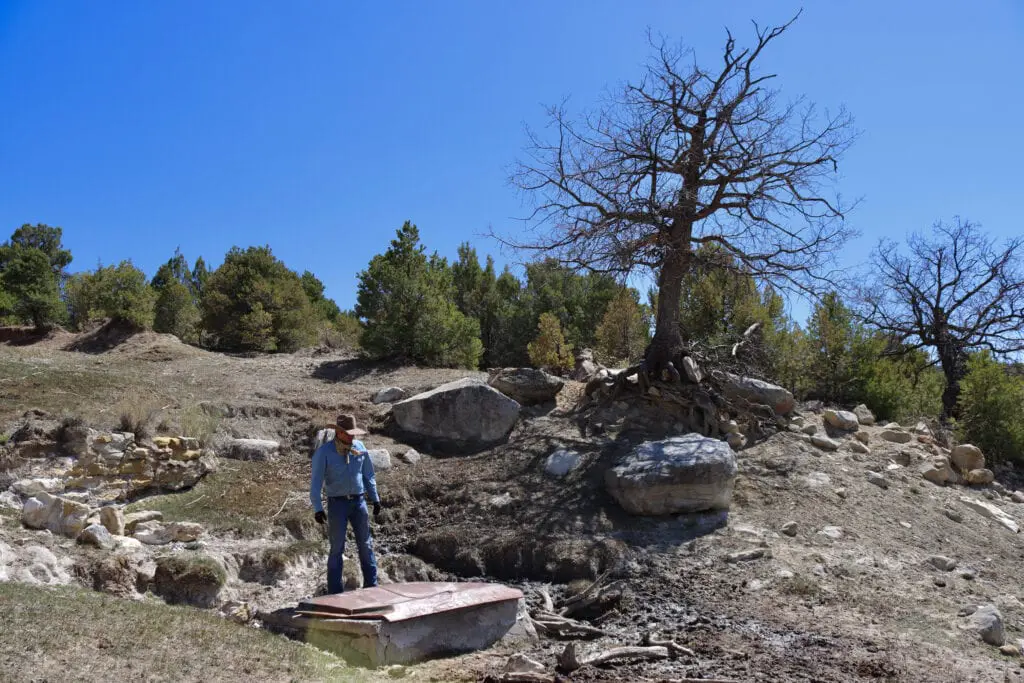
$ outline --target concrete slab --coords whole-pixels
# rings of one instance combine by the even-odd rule
[[[318,647],[337,653],[353,664],[372,667],[412,663],[439,656],[470,652],[486,648],[506,636],[516,626],[522,592],[499,584],[470,583],[411,582],[385,585],[369,589],[319,597],[300,603],[299,608],[288,617],[286,625],[303,633],[306,641]]]

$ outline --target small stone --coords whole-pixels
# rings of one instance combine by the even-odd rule
[[[887,489],[889,484],[885,477],[880,473],[868,471],[866,476],[868,482],[880,487],[880,488]]]
[[[938,555],[934,555],[927,558],[926,562],[936,568],[942,571],[951,571],[957,567],[957,560],[944,556]]]
[[[100,508],[100,522],[111,534],[122,537],[125,533],[125,517],[122,509],[115,506],[108,505]]]
[[[743,562],[750,561],[764,557],[767,551],[765,548],[753,548],[751,549],[730,553],[725,556],[725,560],[730,563]]]
[[[811,438],[811,443],[815,446],[823,450],[830,451],[838,450],[839,446],[839,443],[828,437],[823,435],[813,435]]]
[[[842,499],[846,499],[848,494],[846,489],[842,487],[834,489],[834,494],[838,497]]]
[[[859,431],[854,433],[854,437],[860,442],[866,445],[869,443],[870,437],[869,433],[866,431]]]
[[[800,427],[804,426],[805,422],[804,417],[799,415],[795,415],[790,418],[790,424],[799,428]]]
[[[420,461],[421,457],[422,457],[420,453],[414,449],[410,448],[400,455],[399,454],[398,459],[408,464],[415,464]]]
[[[1020,656],[1021,652],[1017,645],[1009,644],[1005,644],[999,647],[1000,653],[1006,656],[1011,656],[1013,657]]]
[[[746,437],[738,433],[728,433],[726,440],[730,447],[735,451],[742,449],[746,444]]]
[[[955,522],[960,523],[962,522],[962,515],[958,511],[951,509],[947,508],[942,510],[943,513],[946,517]]]
[[[909,523],[905,521],[900,521],[899,523],[901,527],[905,528],[906,529],[911,529],[912,525]]]
[[[969,470],[965,477],[968,484],[975,485],[988,485],[994,483],[994,474],[991,470],[984,468]]]
[[[908,432],[891,429],[886,429],[879,434],[880,438],[889,442],[901,444],[909,443],[913,436]]]
[[[579,467],[582,457],[580,453],[572,450],[562,449],[558,449],[550,454],[545,463],[545,472],[550,476],[558,478],[564,477]]]
[[[860,454],[870,454],[870,449],[863,443],[859,441],[849,441],[849,447],[850,451]]]
[[[703,374],[696,362],[689,356],[685,356],[683,359],[683,364],[684,370],[689,380],[694,383],[699,384],[703,378]]]
[[[817,430],[817,426],[813,424],[808,424],[801,427],[801,432],[807,435],[811,435],[812,436],[816,434]]]
[[[875,425],[875,417],[865,404],[858,404],[853,411],[861,425]]]
[[[391,458],[390,451],[386,449],[369,449],[368,453],[375,471],[382,471],[391,469],[393,465]]]
[[[995,605],[985,605],[978,608],[970,617],[971,626],[980,636],[985,643],[997,646],[1003,645],[1005,641],[1005,634],[1002,615]]]
[[[124,519],[124,523],[125,533],[132,534],[136,529],[137,525],[148,522],[154,521],[158,522],[163,520],[163,513],[159,511],[139,511],[125,514]]]
[[[728,434],[741,434],[740,429],[738,424],[735,420],[731,420],[726,423],[725,428],[725,432]]]
[[[379,390],[372,396],[371,400],[373,404],[390,403],[400,401],[408,397],[408,393],[404,389],[397,387],[387,387]]]
[[[781,532],[786,535],[792,537],[796,536],[798,532],[798,526],[797,522],[793,521],[789,521],[784,524],[780,529]]]
[[[892,461],[903,467],[909,466],[913,461],[914,455],[910,450],[902,449],[892,456]]]
[[[842,527],[834,526],[826,526],[817,533],[819,534],[833,540],[840,540],[844,535],[844,531]]]
[[[948,584],[943,578],[936,576],[933,580],[934,585],[938,587],[944,587]]]
[[[78,535],[76,539],[78,543],[98,547],[102,549],[108,549],[113,546],[113,539],[109,531],[103,526],[99,524],[91,524],[83,529]]]
[[[544,665],[520,653],[510,656],[506,663],[505,670],[506,673],[543,673],[547,670]]]
[[[972,569],[968,568],[963,568],[958,572],[958,576],[963,579],[969,581],[973,581],[976,577],[976,571]]]
[[[829,409],[824,412],[823,416],[825,421],[834,428],[846,431],[857,431],[860,425],[858,418],[854,413],[847,411],[840,411]]]
[[[1024,503],[1024,492],[1020,491],[1014,491],[1010,497],[1013,502],[1018,503]]]

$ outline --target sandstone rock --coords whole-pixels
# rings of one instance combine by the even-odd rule
[[[745,550],[729,553],[725,557],[726,562],[733,563],[750,561],[764,557],[768,551],[764,548],[753,548]]]
[[[952,449],[950,456],[953,465],[962,473],[966,473],[972,470],[985,468],[985,460],[980,448],[971,444],[960,444]]]
[[[373,465],[375,471],[382,471],[391,469],[393,466],[389,450],[385,449],[369,449],[368,453]]]
[[[795,401],[793,395],[784,388],[758,379],[725,373],[725,381],[722,386],[726,395],[743,398],[756,403],[765,404],[773,408],[778,415],[788,415],[795,407]]]
[[[1005,641],[1005,634],[1002,615],[995,605],[985,605],[978,608],[970,617],[970,626],[981,638],[985,643],[996,646],[1002,646]]]
[[[153,521],[160,522],[163,518],[163,513],[159,511],[140,511],[125,514],[124,519],[125,534],[133,534],[139,524]]]
[[[1024,503],[1024,492],[1020,491],[1014,491],[1011,495],[1011,500],[1016,503]]]
[[[503,368],[490,378],[488,384],[507,396],[516,401],[521,405],[531,405],[553,401],[564,385],[563,380],[538,369],[522,367],[524,368]]]
[[[887,489],[889,485],[888,480],[880,473],[869,471],[866,475],[867,481],[883,489]]]
[[[199,523],[183,522],[173,522],[163,525],[155,522],[139,523],[134,534],[135,539],[147,545],[164,545],[174,542],[189,543],[197,540],[204,530]]]
[[[816,434],[811,436],[811,443],[815,446],[823,450],[830,451],[838,450],[839,447],[839,443],[828,437],[823,435],[818,435]]]
[[[100,517],[101,523],[111,534],[122,537],[125,533],[125,517],[122,509],[114,506],[105,506],[100,509]]]
[[[798,526],[797,522],[793,521],[789,521],[784,524],[780,529],[781,532],[786,535],[792,537],[797,535],[798,531]]]
[[[988,485],[994,483],[994,474],[991,470],[982,468],[983,469],[972,469],[966,473],[965,478],[968,484],[975,485]]]
[[[907,467],[911,465],[915,458],[913,453],[905,449],[901,449],[891,456],[892,461],[898,465],[903,467]]]
[[[919,470],[923,478],[939,486],[944,485],[949,479],[951,472],[946,459],[942,457],[936,457],[920,466]]]
[[[56,534],[74,538],[84,529],[92,510],[88,505],[42,492],[26,501],[22,515],[22,522],[28,527],[38,529],[47,529]]]
[[[860,425],[875,425],[875,417],[865,404],[859,404],[854,408],[853,412],[857,418]]]
[[[1006,656],[1015,657],[1020,656],[1021,652],[1020,648],[1016,645],[1010,644],[1005,644],[999,647],[1000,653]]]
[[[912,439],[912,435],[908,432],[895,429],[886,429],[879,434],[880,438],[886,441],[899,444],[909,443]]]
[[[994,504],[990,503],[966,496],[961,496],[960,501],[971,509],[985,517],[992,519],[1000,524],[1014,533],[1019,533],[1019,526],[1008,514]]]
[[[563,449],[559,449],[550,454],[545,462],[545,472],[549,475],[558,478],[563,477],[579,467],[582,457],[580,453],[575,451]]]
[[[854,434],[855,438],[860,442],[866,445],[869,444],[870,439],[870,435],[865,431],[859,431]]]
[[[58,493],[64,490],[64,484],[62,479],[53,477],[55,478],[30,478],[18,480],[11,484],[10,489],[19,495],[29,497],[34,496],[41,492],[50,493]]]
[[[530,658],[522,653],[511,655],[507,661],[505,667],[505,672],[511,674],[544,674],[547,668],[541,663]]]
[[[414,449],[411,448],[404,451],[398,458],[408,464],[415,464],[421,460],[421,454]]]
[[[696,362],[690,356],[685,356],[683,359],[683,368],[686,375],[689,380],[694,383],[699,384],[703,378],[703,374]]]
[[[229,443],[227,457],[238,460],[253,461],[270,461],[275,459],[279,452],[280,446],[278,442],[270,440],[258,439],[236,438]]]
[[[927,557],[927,563],[939,570],[949,572],[956,568],[957,564],[956,560],[945,556],[937,555]]]
[[[870,449],[863,443],[859,441],[850,441],[849,444],[849,448],[852,452],[862,454],[870,454]]]
[[[729,508],[737,466],[734,453],[724,442],[694,434],[689,434],[661,441],[643,443],[628,454],[617,465],[606,472],[605,482],[609,492],[628,513],[641,515],[658,515]]]
[[[834,428],[846,431],[857,431],[859,427],[858,417],[854,413],[847,411],[829,409],[824,412],[823,416],[825,421]]]
[[[105,527],[100,524],[91,524],[83,529],[77,536],[76,541],[81,544],[90,545],[103,549],[110,549],[114,544],[113,539],[110,533]]]
[[[962,515],[957,511],[949,508],[945,508],[941,511],[946,517],[955,522],[960,523],[962,522]]]
[[[845,534],[844,530],[840,527],[836,526],[826,526],[819,531],[818,534],[826,538],[833,540],[840,540]]]
[[[62,564],[50,550],[42,546],[34,545],[23,548],[20,552],[19,562],[20,566],[11,571],[11,580],[34,585],[67,585],[72,579]]]
[[[386,403],[391,403],[402,400],[408,397],[408,392],[399,387],[387,387],[379,390],[372,395],[371,402],[375,404]]]
[[[737,451],[743,448],[747,442],[746,437],[739,433],[728,433],[726,439],[726,441],[733,450]]]
[[[430,440],[432,444],[449,449],[479,449],[502,442],[511,430],[519,416],[520,404],[479,380],[466,378],[442,385],[434,389],[394,404],[391,411],[399,429],[414,438]]]

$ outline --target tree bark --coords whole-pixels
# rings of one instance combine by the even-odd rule
[[[945,377],[946,383],[942,396],[942,420],[959,417],[958,399],[960,392],[960,382],[966,374],[966,353],[946,331],[941,331],[936,335],[938,340],[937,351],[941,368]]]
[[[645,355],[646,370],[656,377],[683,350],[683,342],[679,325],[680,306],[682,282],[689,265],[689,243],[687,239],[685,246],[670,249],[662,266],[658,282],[658,304],[655,333]]]

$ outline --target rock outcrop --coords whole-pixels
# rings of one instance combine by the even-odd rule
[[[506,368],[498,370],[490,377],[488,384],[522,405],[531,405],[553,401],[558,393],[565,385],[563,380],[539,369],[524,368]]]
[[[389,387],[380,389],[371,396],[371,402],[375,404],[386,403],[391,403],[402,400],[408,397],[408,392],[400,387]]]
[[[392,414],[399,430],[410,438],[444,450],[478,450],[504,441],[519,417],[520,404],[479,380],[467,378],[445,384],[392,405]]]
[[[35,529],[47,529],[56,534],[71,538],[75,538],[87,525],[87,521],[94,510],[87,505],[43,492],[25,501],[22,514],[22,522],[27,527]]]
[[[771,406],[777,415],[787,415],[795,409],[795,400],[791,392],[781,387],[762,380],[725,373],[725,381],[723,385],[723,390],[728,397],[741,398],[751,402]]]
[[[233,459],[251,461],[270,461],[275,459],[279,453],[280,445],[277,441],[260,439],[235,438],[229,444],[227,456]]]
[[[860,423],[858,416],[854,413],[847,411],[829,409],[824,412],[823,417],[828,424],[837,429],[845,431],[858,431]]]
[[[640,515],[663,515],[684,512],[727,509],[730,505],[737,464],[735,454],[725,442],[693,434],[642,444],[625,456],[617,465],[606,472],[605,481],[608,491],[628,513]]]

